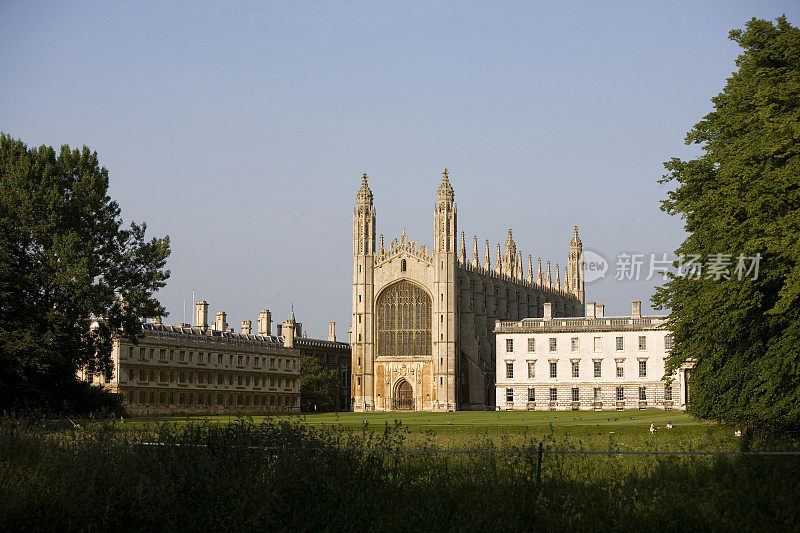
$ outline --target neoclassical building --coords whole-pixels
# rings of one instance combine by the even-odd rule
[[[586,317],[552,317],[546,307],[544,318],[528,318],[518,321],[497,321],[495,328],[497,339],[497,358],[496,406],[498,410],[607,410],[640,409],[685,410],[689,394],[688,377],[692,364],[688,363],[670,375],[666,375],[666,362],[672,347],[671,332],[665,327],[666,316],[641,316],[641,301],[633,301],[631,316],[605,317],[603,306],[588,301]]]
[[[405,232],[386,246],[382,235],[376,240],[376,215],[372,194],[364,174],[354,210],[352,322],[351,333],[353,410],[358,411],[425,410],[439,411],[493,408],[495,397],[495,322],[542,316],[547,302],[557,316],[584,316],[584,295],[582,245],[575,226],[563,275],[556,263],[553,274],[549,260],[544,275],[540,258],[534,275],[531,255],[525,273],[522,255],[517,249],[510,229],[503,249],[498,243],[496,260],[492,267],[488,239],[482,262],[479,257],[477,236],[473,238],[471,259],[467,260],[464,233],[457,244],[457,208],[446,168],[437,195],[434,213],[433,249],[409,240]]]

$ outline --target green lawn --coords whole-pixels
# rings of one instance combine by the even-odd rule
[[[471,412],[429,413],[425,412],[361,413],[326,413],[276,416],[271,419],[320,427],[341,427],[356,431],[364,430],[382,431],[386,425],[401,424],[405,439],[404,447],[412,448],[427,445],[449,448],[486,448],[524,446],[548,437],[555,444],[605,450],[612,446],[624,449],[647,450],[737,450],[738,440],[733,434],[734,428],[697,420],[682,412],[644,411],[597,411]],[[169,421],[179,424],[202,421],[224,424],[237,420],[234,416],[203,417],[136,420],[134,423]],[[653,422],[658,429],[655,435],[650,435],[649,428]],[[266,417],[252,417],[254,423],[259,423]],[[665,426],[671,421],[674,428],[668,431]]]
[[[653,422],[659,427],[663,427],[670,421],[676,426],[707,427],[714,423],[695,420],[683,412],[676,411],[666,412],[653,410],[647,411],[631,410],[629,411],[519,411],[473,412],[467,411],[443,413],[418,412],[364,413],[303,413],[299,415],[284,415],[268,417],[272,419],[298,421],[305,424],[327,424],[347,426],[363,426],[365,421],[371,426],[382,426],[386,423],[394,424],[396,420],[407,426],[417,428],[427,427],[436,428],[451,426],[490,427],[500,426],[537,428],[584,426],[603,426],[606,431],[613,427],[640,426],[646,431]],[[236,419],[236,416],[221,416],[154,418],[134,420],[147,421],[165,421],[180,422],[205,420],[213,422],[226,423]],[[259,422],[267,417],[253,416],[253,422]]]
[[[670,420],[675,425],[708,426],[710,423],[697,421],[682,412],[644,411],[634,410],[617,412],[571,411],[517,411],[428,413],[421,412],[365,413],[324,413],[316,414],[306,413],[285,418],[300,419],[309,424],[336,424],[361,426],[365,420],[371,425],[389,423],[399,420],[405,425],[415,427],[434,427],[459,425],[487,427],[502,426],[548,427],[552,425],[556,427],[587,425],[598,425],[611,427],[626,426],[649,426],[651,422],[664,427]]]

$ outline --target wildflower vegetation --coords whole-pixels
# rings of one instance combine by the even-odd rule
[[[413,428],[402,423],[346,425],[303,422],[301,418],[252,420],[238,418],[229,423],[206,421],[146,423],[84,422],[77,428],[70,422],[48,422],[5,419],[0,425],[0,528],[73,529],[234,529],[238,530],[311,529],[441,530],[510,528],[679,530],[684,529],[733,529],[744,523],[785,530],[797,523],[800,506],[800,457],[735,454],[719,456],[661,456],[617,454],[637,442],[626,437],[619,440],[607,434],[615,427],[631,427],[642,433],[641,424],[606,425],[604,443],[609,455],[563,455],[550,452],[586,450],[582,436],[567,432],[568,424],[524,437],[522,424],[496,424],[498,429],[517,428],[514,439],[489,434],[472,439],[472,453],[446,453],[433,426]],[[703,429],[712,446],[729,446],[722,437],[730,432],[712,425]],[[702,431],[686,432],[683,447],[690,448],[704,438]],[[735,442],[755,449],[766,444],[746,437]],[[450,429],[447,413],[437,420]],[[588,447],[599,447],[600,441],[592,441]]]

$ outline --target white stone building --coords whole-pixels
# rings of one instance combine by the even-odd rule
[[[497,321],[495,327],[496,341],[496,405],[498,410],[615,410],[639,408],[672,409],[686,409],[687,390],[686,385],[687,369],[683,368],[665,380],[665,362],[671,347],[671,333],[664,328],[665,316],[641,316],[641,301],[633,301],[632,316],[605,317],[603,306],[588,302],[586,317],[553,317],[548,303],[543,318],[530,318],[512,322]]]

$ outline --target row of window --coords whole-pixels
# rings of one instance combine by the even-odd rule
[[[617,401],[625,401],[625,388],[622,386],[617,386],[615,392]],[[638,387],[638,401],[647,401],[647,387],[642,386]],[[580,402],[580,389],[574,386],[571,390],[571,402]],[[558,402],[558,389],[554,387],[549,389],[549,402]],[[667,384],[664,388],[664,401],[672,401],[672,387]],[[593,390],[593,401],[600,401],[602,397],[602,387],[595,387]],[[506,388],[506,401],[513,404],[514,398],[514,388]],[[536,402],[536,393],[535,388],[528,388],[528,402]]]
[[[593,351],[598,352],[602,352],[602,337],[596,335],[593,339]],[[580,349],[580,341],[579,337],[572,337],[570,340],[570,348],[572,352],[578,352]],[[536,340],[534,336],[527,339],[527,349],[528,353],[536,353]],[[647,337],[641,334],[638,338],[638,349],[643,351],[647,349]],[[624,336],[617,336],[615,340],[615,347],[616,351],[624,351]],[[550,352],[556,352],[558,344],[556,337],[550,337],[548,347]],[[514,338],[506,338],[506,352],[510,353],[514,351]],[[666,335],[664,340],[665,344],[665,350],[671,350],[672,346],[672,340],[671,335]]]
[[[647,360],[638,360],[638,377],[643,378],[647,378]],[[593,361],[593,378],[602,378],[602,361]],[[571,378],[580,378],[580,366],[579,361],[571,361]],[[549,378],[558,378],[558,366],[556,361],[549,361]],[[532,379],[536,377],[535,372],[535,362],[530,360],[527,364],[527,377]],[[514,379],[514,362],[506,362],[506,379]],[[616,362],[616,378],[624,378],[624,364],[621,362]]]
[[[264,406],[295,407],[299,405],[299,397],[295,396],[265,395],[257,395],[241,394],[231,395],[204,393],[195,394],[182,392],[178,393],[162,391],[128,391],[126,395],[128,405],[134,405],[138,399],[138,405],[167,406],[184,406],[188,407],[195,406],[201,407],[220,406]]]
[[[298,380],[294,378],[252,376],[248,375],[225,373],[199,372],[192,372],[168,370],[161,370],[127,369],[127,375],[129,383],[135,381],[138,373],[138,383],[185,383],[194,384],[196,379],[197,384],[210,384],[235,386],[250,386],[252,381],[253,387],[266,386],[268,382],[270,388],[280,387],[294,388]]]
[[[87,371],[85,374],[85,378],[88,383],[99,383],[97,384],[106,383],[111,383],[113,379],[113,373],[111,372],[104,374],[99,373],[95,373]]]
[[[270,369],[280,369],[293,370],[297,368],[297,361],[293,358],[268,357],[244,355],[240,355],[205,352],[197,352],[191,351],[138,347],[139,360],[146,361],[176,362],[183,363],[189,362],[206,363],[211,364],[215,358],[217,364],[223,365],[235,365],[239,367],[248,367],[261,370],[262,364],[266,367],[268,363]],[[127,348],[129,359],[134,359],[135,347],[131,346]]]

